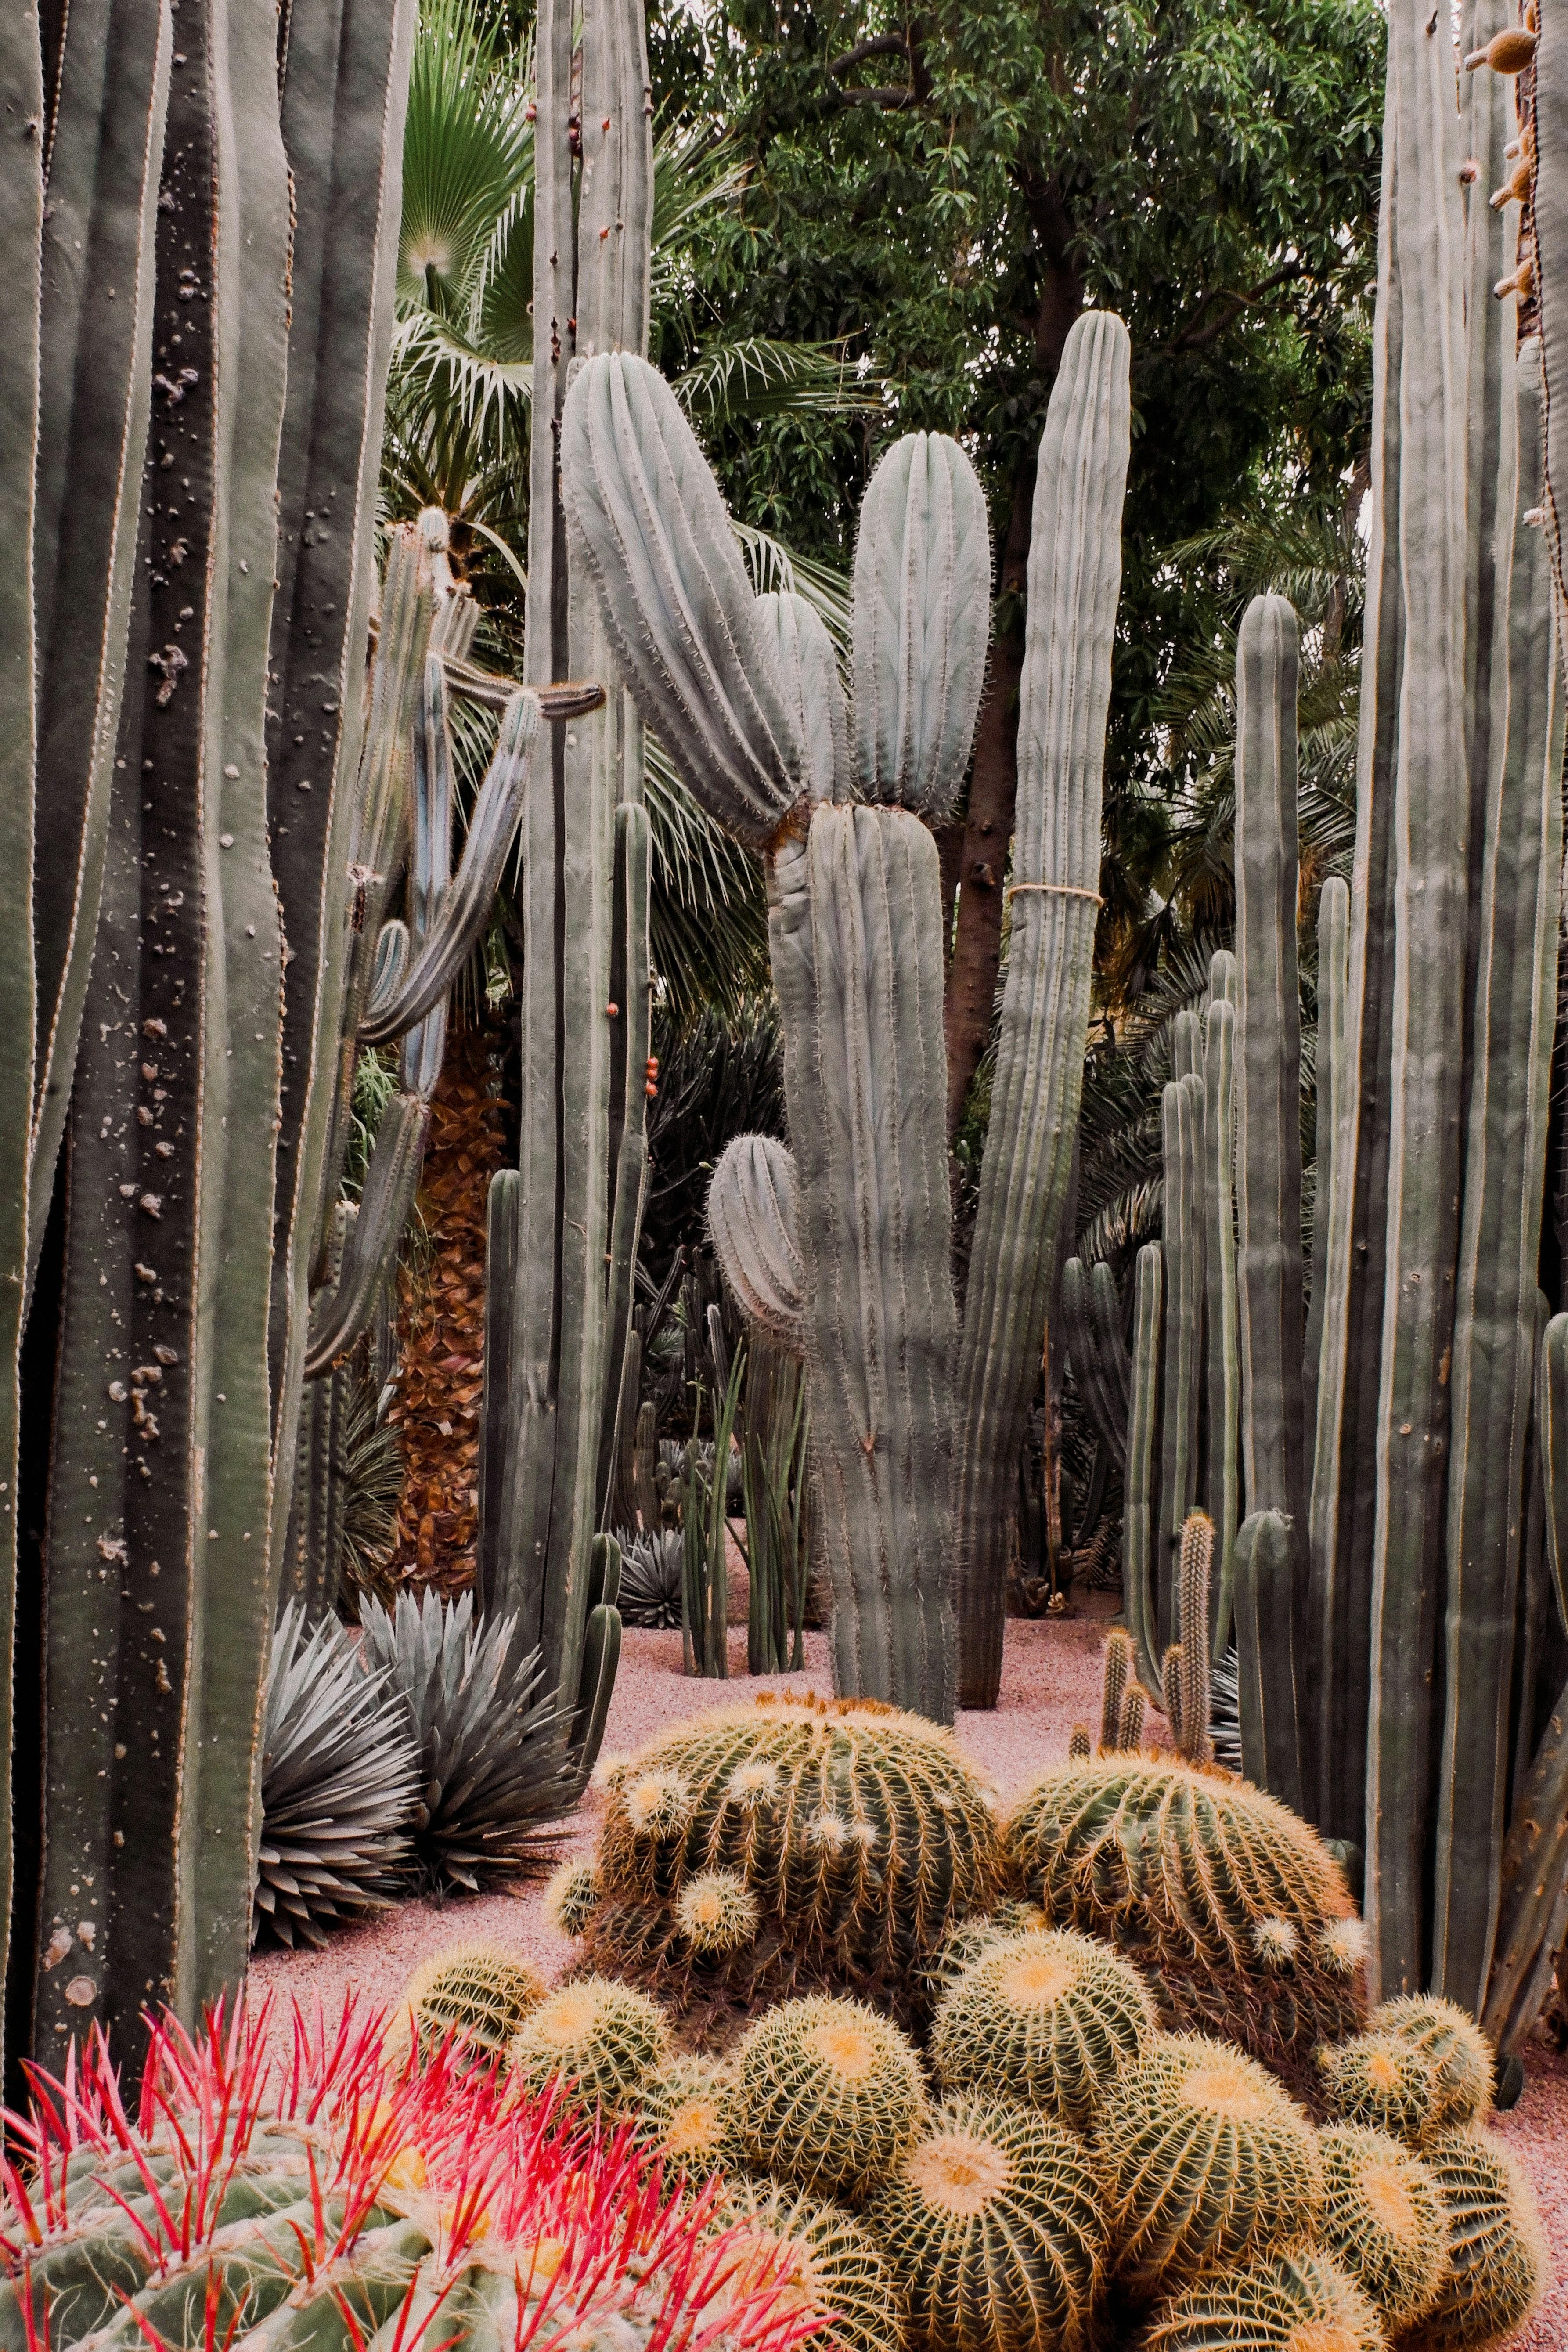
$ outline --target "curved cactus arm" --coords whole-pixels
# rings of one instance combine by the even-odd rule
[[[426,847],[425,829],[416,824],[411,894],[427,901],[424,919],[415,906],[414,937],[417,944],[406,970],[387,990],[374,991],[358,1038],[363,1047],[391,1042],[420,1020],[447,992],[488,919],[521,817],[541,722],[540,697],[530,689],[520,689],[509,700],[493,755],[472,813],[459,870],[448,884],[431,861],[440,835]],[[427,747],[416,763],[416,789],[421,769],[447,774],[446,791],[432,795],[432,816],[438,802],[447,807],[449,835],[449,747],[446,725],[447,682],[440,659],[428,657],[422,694],[422,724],[415,739]]]
[[[748,1318],[780,1347],[797,1357],[804,1351],[805,1271],[798,1244],[795,1163],[789,1150],[774,1139],[749,1134],[733,1139],[716,1162],[707,1201],[710,1231],[723,1276]]]
[[[1238,1659],[1238,1694],[1244,1775],[1297,1811],[1302,1811],[1302,1780],[1299,1745],[1299,1703],[1295,1626],[1295,1533],[1285,1514],[1271,1510],[1248,1515],[1237,1534],[1235,1557],[1235,1609]]]
[[[421,1168],[428,1103],[413,1093],[399,1093],[387,1107],[378,1130],[352,1234],[347,1242],[335,1290],[321,1298],[319,1315],[313,1318],[305,1362],[305,1379],[316,1379],[353,1345],[368,1324],[377,1290],[391,1266],[410,1213]]]
[[[903,436],[880,458],[862,502],[854,571],[852,622],[856,783],[865,800],[900,803],[941,824],[950,815],[964,777],[984,676],[990,617],[991,546],[984,499],[973,467],[959,445],[945,435],[919,433]]]
[[[1493,635],[1481,878],[1475,924],[1477,974],[1453,1352],[1442,1738],[1436,1841],[1432,1985],[1472,2011],[1483,2002],[1497,1919],[1497,1855],[1503,1841],[1511,1744],[1516,1623],[1528,1430],[1535,1366],[1534,1321],[1558,970],[1563,728],[1549,557],[1533,517],[1541,502],[1540,341],[1531,337],[1510,362]]]
[[[576,372],[562,414],[561,480],[574,552],[591,579],[624,681],[695,795],[726,831],[756,848],[768,845],[804,788],[806,761],[716,482],[674,394],[647,361],[622,351],[588,359]]]
[[[835,647],[820,615],[803,596],[786,592],[759,595],[755,604],[755,624],[775,661],[804,758],[805,788],[811,801],[849,802],[854,796],[847,712]]]
[[[1153,1594],[1152,1555],[1157,1522],[1156,1496],[1163,1297],[1163,1255],[1159,1243],[1148,1243],[1139,1252],[1134,1276],[1131,1382],[1123,1491],[1123,1606],[1133,1645],[1138,1680],[1158,1705],[1163,1702]]]

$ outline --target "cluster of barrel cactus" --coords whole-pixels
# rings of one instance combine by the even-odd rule
[[[936,1725],[870,1703],[772,1696],[708,1715],[658,1739],[633,1760],[602,1764],[608,1799],[595,1861],[569,1865],[556,1894],[557,1921],[581,1937],[587,1965],[646,1986],[701,2030],[723,2038],[738,2011],[793,1991],[847,1990],[885,1999],[897,2008],[920,1998],[920,1974],[956,1920],[990,1910],[1004,1892],[1006,1865],[994,1797]]]

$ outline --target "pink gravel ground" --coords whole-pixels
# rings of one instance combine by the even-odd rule
[[[412,1969],[446,1944],[488,1939],[531,1960],[550,1977],[566,1967],[573,1948],[542,1917],[541,1886],[534,1883],[517,1893],[447,1903],[411,1902],[370,1925],[338,1934],[323,1950],[259,1955],[251,1969],[251,1991],[334,2011],[350,1990],[368,2004],[395,2003]],[[959,1712],[958,1742],[1007,1798],[1025,1788],[1037,1772],[1065,1759],[1072,1726],[1098,1717],[1102,1631],[1115,1600],[1092,1594],[1076,1619],[1008,1621],[1000,1703],[993,1713]],[[683,1676],[679,1633],[628,1631],[607,1725],[605,1753],[632,1753],[667,1727],[708,1708],[731,1704],[764,1689],[832,1688],[826,1634],[806,1634],[806,1671],[799,1676],[748,1677],[743,1631],[731,1631],[730,1681],[700,1681]],[[1531,2327],[1515,2341],[1516,2352],[1568,2352],[1568,2061],[1536,2046],[1527,2061],[1527,2087],[1517,2107],[1496,2125],[1534,2183],[1557,2279]],[[562,1847],[563,1855],[592,1849],[603,1801],[590,1790]]]

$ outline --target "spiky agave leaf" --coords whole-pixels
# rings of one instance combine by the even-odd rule
[[[354,1911],[389,1907],[404,1885],[413,1853],[409,1832],[419,1788],[419,1756],[403,1707],[384,1672],[364,1674],[346,1630],[330,1615],[308,1629],[302,1602],[287,1607],[275,1633],[266,1687],[262,1771],[262,1815],[253,1905],[253,1942],[266,1932],[285,1945],[325,1943],[325,1924]]]
[[[619,1538],[622,1549],[621,1582],[617,1603],[625,1625],[645,1629],[679,1629],[682,1620],[684,1545],[680,1530],[655,1528],[639,1533],[625,1532]]]
[[[428,1591],[420,1600],[400,1595],[395,1612],[368,1605],[363,1618],[366,1663],[385,1674],[407,1711],[418,1751],[420,1787],[413,1822],[417,1874],[432,1891],[460,1887],[471,1892],[549,1867],[563,1832],[545,1828],[570,1805],[569,1710],[557,1709],[555,1694],[545,1688],[539,1651],[523,1654],[515,1615],[489,1622],[476,1616],[471,1594],[448,1603]]]

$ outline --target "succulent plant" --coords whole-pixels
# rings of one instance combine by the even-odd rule
[[[617,1603],[625,1625],[655,1630],[679,1630],[682,1622],[684,1568],[683,1538],[679,1528],[653,1528],[640,1532],[625,1532],[620,1538],[622,1556],[621,1582]]]
[[[559,1865],[544,1889],[543,1906],[547,1920],[563,1935],[574,1940],[580,1939],[586,1932],[602,1894],[596,1867],[592,1861],[570,1859]]]
[[[818,1987],[877,1991],[897,2007],[920,1999],[915,1971],[935,1952],[952,1920],[987,1910],[1002,1892],[1005,1859],[986,1792],[945,1733],[923,1720],[871,1705],[771,1696],[713,1712],[662,1735],[620,1772],[605,1810],[597,1861],[603,1900],[587,1926],[586,1956],[592,1965],[635,1978],[683,2008],[706,2000],[735,2008]],[[757,1924],[753,1937],[725,1950],[689,1937],[679,1911],[691,1881],[726,1873],[755,1901]]]
[[[681,2169],[695,2182],[705,2180],[711,2172],[735,2170],[742,2161],[733,2131],[733,2080],[730,2067],[700,2057],[678,2055],[643,2086],[637,2096],[637,2131],[639,2143],[655,2152],[668,2169]]]
[[[522,1655],[515,1618],[489,1623],[476,1617],[471,1594],[448,1603],[428,1591],[420,1600],[400,1595],[394,1613],[371,1603],[362,1612],[364,1656],[405,1705],[418,1750],[419,1796],[414,1828],[416,1859],[429,1887],[460,1886],[471,1891],[543,1868],[563,1833],[545,1827],[571,1801],[568,1727],[543,1682],[538,1652]]]
[[[1138,2297],[1179,2290],[1205,2269],[1234,2264],[1313,2230],[1322,2203],[1321,2169],[1310,2121],[1270,2074],[1234,2048],[1194,2035],[1165,2039],[1120,2076],[1108,2095],[1098,2144],[1111,2200],[1110,2230],[1124,2285]]]
[[[948,1931],[936,1951],[919,1972],[921,1983],[934,2002],[959,1979],[970,1965],[1000,1938],[1044,1928],[1049,1924],[1042,1908],[1037,1904],[1007,1898],[989,1913],[963,1919]]]
[[[616,2120],[633,2112],[648,2083],[669,2063],[670,2044],[668,2026],[657,2005],[638,1991],[602,1977],[589,1976],[561,1985],[529,2010],[511,2042],[509,2055],[509,2089],[524,2098],[556,2084],[573,2108]]]
[[[1436,2069],[1436,2085],[1429,2128],[1441,2132],[1460,2128],[1483,2119],[1491,2105],[1494,2077],[1493,2052],[1485,2033],[1458,2004],[1436,1996],[1408,1995],[1383,2002],[1368,2018],[1368,2030],[1419,2053]]]
[[[892,2266],[866,2227],[842,2207],[814,2199],[794,2186],[765,2181],[731,2183],[716,2212],[719,2222],[735,2233],[730,2243],[742,2248],[754,2244],[763,2273],[776,2279],[784,2307],[831,2315],[831,2337],[848,2352],[903,2352],[905,2300]]]
[[[933,2113],[926,2133],[867,2210],[867,2225],[886,2252],[910,2298],[909,2342],[925,2352],[1029,2352],[1047,2345],[1072,2352],[1087,2344],[1105,2263],[1104,2189],[1094,2163],[1082,2144],[1052,2119],[1010,2104],[964,2097]]]
[[[455,2036],[459,2055],[468,2054],[479,2064],[502,2064],[525,2015],[545,1996],[546,1981],[530,1963],[493,1943],[480,1942],[453,1947],[432,1955],[411,1974],[398,2006],[410,2027],[415,2046],[426,2054]]]
[[[759,1923],[759,1904],[742,1876],[733,1871],[709,1870],[686,1878],[674,1900],[673,1909],[676,1927],[696,1952],[707,1957],[721,1956],[754,1941]]]
[[[1344,1965],[1357,1926],[1341,1867],[1308,1826],[1265,1793],[1220,1773],[1144,1754],[1100,1758],[1048,1773],[1016,1806],[1007,1823],[1008,1846],[1019,1884],[1056,1920],[1102,1937],[1142,1968],[1167,2023],[1220,2032],[1270,2063],[1304,2068],[1314,2047],[1356,2032],[1363,2016],[1359,1967]]]
[[[1551,2277],[1551,2266],[1533,2193],[1510,2153],[1495,2138],[1476,2131],[1458,2131],[1431,2140],[1422,2157],[1436,2183],[1447,2217],[1448,2270],[1436,2299],[1415,2333],[1422,2352],[1467,2352],[1510,2336],[1534,2310]]]
[[[1382,2131],[1417,2151],[1433,2134],[1440,2093],[1437,2069],[1422,2051],[1388,2034],[1366,2032],[1320,2051],[1317,2061],[1329,2113],[1338,2120]]]
[[[720,2336],[738,2352],[789,2352],[824,2316],[801,2295],[781,2294],[786,2265],[715,2225],[716,2189],[693,2196],[658,2179],[630,2138],[569,2130],[549,2105],[499,2097],[487,2075],[438,2062],[412,2073],[384,2060],[378,2029],[349,2009],[313,2029],[297,2016],[291,2044],[269,2062],[262,2017],[239,2015],[192,2042],[169,2022],[156,2030],[139,2116],[132,2121],[101,2042],[89,2042],[68,2085],[40,2078],[27,2158],[6,2163],[0,2242],[0,2324],[16,2342],[123,2352],[154,2342],[171,2352],[201,2352],[235,2340],[352,2352],[387,2327],[389,2342],[418,2342],[437,2309],[442,2340],[460,2352],[531,2341],[616,2345],[623,2352],[691,2352]]]
[[[384,1674],[364,1675],[350,1635],[334,1617],[307,1627],[302,1603],[286,1608],[274,1636],[265,1691],[261,1768],[261,1826],[258,1847],[252,1937],[321,1945],[327,1925],[359,1911],[389,1907],[405,1887],[414,1857],[410,1832],[419,1790],[419,1759],[404,1709]]]
[[[1203,2281],[1158,2311],[1138,2341],[1139,2352],[1384,2352],[1388,2341],[1376,2308],[1335,2260],[1306,2244],[1283,2249]]]
[[[748,2160],[817,2191],[861,2194],[888,2175],[919,2134],[926,2113],[926,2092],[913,2047],[897,2027],[863,2003],[816,1995],[782,2004],[756,2020],[737,2048],[735,2059],[735,2134]]]
[[[1377,2307],[1391,2331],[1397,2332],[1416,2324],[1435,2304],[1448,2266],[1447,2218],[1437,2183],[1425,2164],[1383,2131],[1339,2126],[1321,2131],[1318,2145],[1323,2170],[1324,2198],[1320,2233],[1328,2251]]]
[[[1123,2068],[1147,2052],[1156,2030],[1154,2004],[1135,1970],[1103,1944],[1071,1930],[1046,1930],[998,1938],[981,1952],[945,1993],[936,2014],[931,2058],[945,2094],[972,2093],[1038,2107],[1080,2133],[1093,2131],[1107,2092]]]

